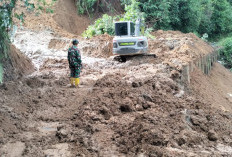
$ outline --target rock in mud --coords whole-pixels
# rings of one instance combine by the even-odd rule
[[[102,114],[104,116],[105,120],[109,120],[111,117],[110,111],[105,107],[101,109],[100,108],[99,113]]]
[[[218,136],[215,131],[211,130],[208,132],[208,139],[211,141],[217,141],[218,140]]]
[[[134,88],[142,86],[142,82],[132,82],[132,87]]]
[[[130,106],[128,105],[121,105],[120,107],[120,111],[123,112],[131,112],[132,110]]]

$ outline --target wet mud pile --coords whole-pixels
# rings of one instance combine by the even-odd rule
[[[84,55],[86,55],[92,57],[103,58],[107,58],[113,55],[112,50],[113,52],[113,36],[107,35],[109,34],[103,34],[105,35],[101,35],[94,37],[93,38],[81,41],[84,44],[81,44],[81,49]]]
[[[200,59],[202,57],[210,53],[214,52],[214,49],[207,43],[192,33],[185,34],[181,32],[175,31],[166,31],[160,30],[152,33],[152,36],[153,34],[155,38],[154,40],[150,39],[149,42],[149,49],[150,53],[153,53],[157,55],[157,57],[161,59],[162,63],[166,64],[174,68],[181,70],[183,65],[185,65],[193,63]]]
[[[81,101],[86,92],[84,89],[78,91],[66,87],[69,81],[68,78],[61,77],[57,79],[52,72],[35,77],[33,76],[15,81],[10,81],[1,85],[0,88],[0,102],[1,106],[0,113],[0,154],[7,156],[44,156],[48,154],[58,156],[70,156],[70,149],[73,147],[66,143],[60,143],[56,135],[58,128],[70,120],[70,114],[74,114],[77,106]],[[78,99],[76,98],[78,94]]]
[[[174,81],[168,80],[165,81],[157,76],[141,81],[129,83],[121,79],[123,76],[113,76],[109,75],[97,81],[88,97],[84,101],[73,116],[74,121],[74,125],[70,124],[68,127],[70,131],[70,136],[58,136],[63,140],[71,140],[72,136],[76,129],[83,128],[87,134],[84,148],[88,147],[90,155],[97,155],[104,156],[104,151],[111,155],[119,155],[136,156],[140,155],[149,156],[191,156],[189,155],[198,156],[217,155],[215,156],[228,155],[231,153],[217,148],[219,143],[231,146],[231,132],[232,118],[231,114],[227,113],[211,108],[209,104],[205,104],[200,100],[187,95],[179,97],[180,90]]]
[[[20,52],[14,45],[10,45],[9,48],[9,53],[7,57],[3,61],[4,68],[3,66],[4,77],[4,81],[8,81],[17,79],[18,78],[25,76],[23,75],[28,75],[35,71],[34,66],[31,60],[25,55]]]
[[[193,34],[188,34],[172,31],[158,31],[151,33],[155,36],[154,40],[149,39],[149,53],[154,53],[158,57],[138,56],[131,57],[123,64],[112,59],[112,37],[106,34],[90,39],[85,39],[78,37],[80,41],[79,47],[81,51],[83,63],[83,69],[81,75],[79,88],[69,88],[69,71],[67,59],[67,49],[72,38],[76,37],[87,27],[89,20],[84,17],[78,16],[71,0],[59,0],[54,7],[55,14],[43,14],[37,18],[32,14],[27,17],[25,24],[26,29],[18,30],[15,36],[14,45],[30,58],[20,57],[14,52],[12,63],[16,67],[18,66],[22,76],[15,80],[6,82],[0,85],[0,156],[65,156],[69,157],[98,156],[129,156],[149,157],[164,156],[206,156],[232,156],[232,119],[231,100],[232,94],[231,73],[216,63],[209,74],[205,75],[193,64],[193,71],[191,75],[191,83],[184,85],[181,81],[183,67],[214,51],[212,47]],[[33,62],[38,70],[28,76],[32,69],[30,67]]]
[[[0,137],[0,153],[4,155],[29,156],[43,156],[47,155],[60,156],[224,156],[232,155],[232,128],[232,116],[230,110],[226,111],[217,106],[212,107],[211,103],[204,93],[213,94],[214,90],[198,88],[202,77],[206,78],[203,84],[210,83],[206,76],[200,70],[192,74],[197,77],[192,77],[193,86],[184,87],[180,82],[181,71],[177,68],[182,65],[182,61],[176,67],[164,63],[166,57],[162,58],[161,54],[157,53],[157,58],[135,56],[130,58],[126,63],[120,63],[109,58],[93,58],[83,55],[83,70],[81,76],[81,83],[78,89],[69,87],[69,72],[67,59],[49,59],[45,60],[39,70],[29,76],[24,77],[19,80],[7,82],[0,86],[0,102],[2,106],[0,112],[1,120]],[[225,72],[211,79],[231,81],[231,76]],[[223,101],[220,105],[224,106],[229,105],[221,94]],[[100,55],[107,57],[105,52],[99,50]],[[216,71],[222,71],[223,67],[219,67]],[[103,35],[104,39],[108,39],[108,35]],[[216,86],[221,90],[225,86]],[[19,148],[11,152],[12,147]],[[93,51],[93,56],[99,54]],[[185,57],[185,61],[191,58]],[[228,86],[228,92],[232,89]],[[212,74],[216,73],[212,69]],[[102,40],[98,42],[106,42]]]

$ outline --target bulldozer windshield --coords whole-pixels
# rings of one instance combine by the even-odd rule
[[[123,36],[128,35],[128,27],[127,22],[123,23],[116,23],[115,26],[115,35],[118,36]]]

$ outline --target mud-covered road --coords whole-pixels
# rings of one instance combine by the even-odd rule
[[[131,57],[124,63],[116,62],[112,56],[112,37],[106,34],[88,39],[84,39],[73,34],[80,31],[75,29],[65,30],[70,26],[63,24],[73,18],[77,19],[74,24],[84,30],[90,21],[80,22],[86,17],[77,17],[76,10],[70,11],[69,18],[57,18],[63,14],[67,8],[64,2],[69,6],[74,4],[73,0],[61,1],[53,8],[63,8],[55,11],[54,15],[44,14],[38,17],[28,14],[25,23],[25,28],[18,28],[14,33],[11,49],[11,63],[4,67],[6,81],[0,85],[0,157],[17,157],[21,156],[30,157],[52,156],[57,157],[82,157],[101,156],[105,157],[120,156],[129,157],[133,156],[144,157],[169,156],[213,157],[232,156],[232,74],[218,63],[213,63],[213,68],[207,76],[194,64],[197,60],[215,51],[211,46],[191,33],[187,34],[173,31],[158,31],[151,33],[155,36],[154,40],[149,39],[149,53],[154,54],[158,57],[138,56]],[[67,60],[67,49],[70,45],[70,40],[75,37],[81,41],[79,47],[82,55],[83,67],[80,80],[80,88],[69,88],[69,72]],[[183,68],[191,64],[193,69],[189,73],[189,82],[183,81]]]
[[[64,55],[55,55],[58,51],[52,55],[44,55],[46,51],[37,50],[33,51],[26,46],[31,44],[22,45],[21,49],[31,58],[33,63],[40,63],[39,69],[30,75],[13,81],[8,81],[0,86],[0,101],[1,105],[0,114],[0,154],[4,156],[100,156],[230,156],[232,152],[232,115],[227,105],[230,101],[229,97],[225,97],[226,103],[219,104],[225,107],[217,106],[213,107],[203,94],[207,92],[207,87],[198,91],[199,77],[205,78],[204,83],[211,83],[207,79],[224,79],[229,91],[231,74],[225,70],[221,75],[217,72],[224,68],[216,63],[209,76],[204,75],[196,67],[192,81],[193,85],[184,86],[180,81],[181,71],[177,71],[181,66],[181,62],[189,59],[187,54],[184,60],[180,58],[164,57],[166,53],[156,52],[158,58],[137,56],[131,58],[125,63],[119,63],[111,58],[95,58],[92,46],[93,42],[86,40],[80,45],[84,66],[81,77],[81,84],[79,89],[69,87],[69,73],[67,61],[65,57],[65,51],[62,51]],[[179,49],[182,45],[175,45],[175,53]],[[32,57],[40,52],[42,57]],[[51,53],[56,50],[48,49],[47,52]],[[178,61],[179,65],[174,67],[173,64]],[[187,51],[195,51],[189,47]],[[212,76],[217,73],[217,77]],[[90,45],[85,47],[81,45]],[[24,39],[24,43],[28,42]]]

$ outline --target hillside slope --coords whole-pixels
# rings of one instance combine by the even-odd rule
[[[207,102],[212,105],[212,106],[222,110],[232,112],[232,80],[231,82],[232,77],[232,73],[228,70],[218,63],[216,64],[215,64],[210,73],[208,77],[198,70],[194,71],[191,75],[192,76],[191,85],[196,93],[197,93],[198,97],[200,97]]]

